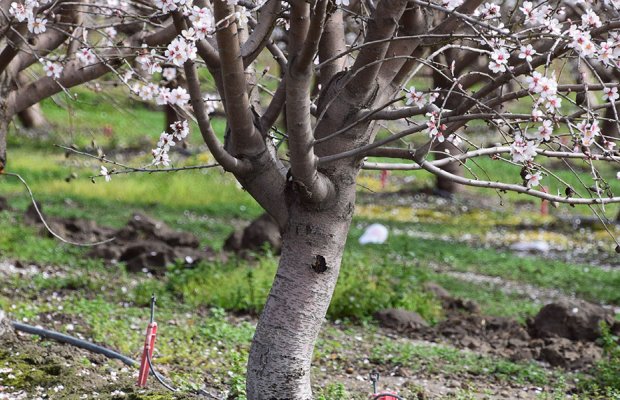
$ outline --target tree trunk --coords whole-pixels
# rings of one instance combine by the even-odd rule
[[[6,116],[6,102],[1,99],[6,99],[6,97],[0,90],[0,172],[2,172],[6,166],[6,143],[8,132],[8,126],[10,122]]]
[[[462,153],[462,149],[447,141],[440,143],[436,143],[433,147],[433,151],[436,151],[435,156],[435,160],[439,160]],[[440,195],[447,195],[456,193],[461,189],[461,185],[457,184],[454,180],[438,176],[436,178],[436,188]],[[443,170],[453,174],[461,176],[463,171],[459,162],[451,162],[441,167]],[[450,155],[446,154],[448,151]]]
[[[18,113],[18,117],[24,128],[31,129],[35,129],[42,128],[47,126],[47,121],[43,115],[40,104],[36,104]]]
[[[253,340],[249,356],[247,378],[247,395],[249,400],[278,399],[312,400],[310,372],[314,346],[333,294],[354,207],[355,195],[355,184],[347,184],[346,188],[340,188],[340,194],[335,205],[326,210],[319,210],[296,203],[290,206],[289,222],[283,233],[282,253],[277,273]]]

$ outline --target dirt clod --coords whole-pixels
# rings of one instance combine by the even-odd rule
[[[428,327],[428,323],[417,313],[400,309],[386,309],[377,312],[374,317],[380,322],[381,326],[401,331],[407,329],[419,329]]]
[[[225,250],[237,253],[244,253],[248,252],[259,251],[263,249],[267,244],[275,254],[279,254],[281,249],[282,243],[280,228],[275,220],[269,214],[265,213],[255,220],[242,231],[233,232],[227,239],[224,245]]]
[[[533,337],[544,338],[558,337],[572,340],[593,341],[600,337],[600,323],[603,321],[609,325],[613,324],[613,316],[611,312],[600,306],[582,301],[574,300],[576,301],[566,301],[549,304],[543,307],[537,315],[528,323],[530,332]]]

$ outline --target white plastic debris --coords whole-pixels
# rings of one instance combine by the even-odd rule
[[[358,241],[362,245],[371,243],[374,244],[382,244],[387,240],[388,236],[388,228],[381,224],[376,223],[367,227],[365,231]]]

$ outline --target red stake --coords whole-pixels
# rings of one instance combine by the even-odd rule
[[[541,202],[540,211],[541,215],[549,215],[549,201],[544,199]],[[543,186],[541,190],[545,193],[549,193],[547,187]]]
[[[385,170],[382,170],[381,173],[380,178],[381,188],[384,190],[388,180],[389,171]]]
[[[140,387],[146,387],[147,378],[148,378],[150,370],[149,359],[152,360],[153,353],[157,330],[157,324],[154,320],[155,295],[153,295],[151,299],[151,313],[150,322],[147,327],[144,346],[141,361],[137,385]],[[148,360],[147,358],[148,353]]]
[[[157,327],[157,322],[150,322],[147,328],[144,347],[142,355],[138,380],[138,387],[146,387],[146,384],[150,369],[148,361],[147,356],[152,360],[153,351],[156,337]]]

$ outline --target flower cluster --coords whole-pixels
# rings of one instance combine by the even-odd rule
[[[513,142],[510,147],[510,153],[514,162],[523,163],[532,161],[536,154],[538,143],[532,140],[528,140],[518,133],[515,137]]]
[[[196,37],[199,39],[202,39],[209,35],[213,32],[215,24],[213,15],[210,9],[207,7],[199,8],[201,7],[194,6],[189,17],[192,22]]]
[[[584,121],[577,123],[576,127],[580,134],[580,139],[582,144],[587,147],[591,146],[594,142],[595,138],[600,135],[600,128],[598,124],[598,120],[593,120],[592,122]]]
[[[153,165],[159,165],[168,166],[170,163],[169,151],[171,147],[175,146],[176,142],[180,141],[187,137],[189,133],[189,126],[187,120],[177,121],[170,125],[171,133],[163,132],[161,134],[157,144],[157,148],[152,150],[153,160]]]
[[[152,75],[162,71],[161,65],[157,57],[157,52],[153,49],[149,52],[144,45],[136,58],[136,61],[142,70]]]
[[[538,94],[539,96],[533,107],[532,118],[535,121],[539,121],[543,114],[539,107],[542,103],[549,113],[554,113],[560,108],[562,100],[557,94],[557,80],[554,73],[550,77],[544,76],[539,71],[535,71],[529,76],[527,76],[525,80],[529,91],[534,94]]]
[[[35,9],[39,7],[40,5],[39,1],[35,0],[25,0],[25,3],[17,2],[12,2],[9,9],[9,13],[19,22],[23,22],[27,20],[27,25],[29,32],[36,34],[40,34],[46,31],[47,18],[37,17]],[[43,4],[48,3],[45,0]]]
[[[447,127],[445,124],[440,123],[439,118],[440,120],[438,113],[434,112],[425,114],[429,118],[426,124],[427,126],[427,132],[430,138],[434,138],[440,143],[445,141],[444,132]]]
[[[95,54],[92,50],[92,49],[84,47],[85,48],[80,48],[76,53],[76,57],[79,62],[84,66],[87,66],[93,64],[97,61],[97,58]]]
[[[169,44],[165,53],[168,62],[172,63],[177,66],[182,67],[186,61],[190,60],[194,60],[196,57],[197,51],[195,43],[192,37],[189,34],[190,38],[188,39],[182,36],[178,36]]]
[[[438,93],[434,92],[427,94],[420,92],[416,91],[415,87],[411,86],[405,93],[406,101],[406,105],[414,105],[421,108],[426,106],[428,104],[432,104],[436,100],[439,95]]]
[[[155,5],[164,13],[168,13],[172,11],[176,11],[178,8],[183,6],[189,3],[188,0],[155,0]]]
[[[489,69],[495,73],[501,72],[505,72],[509,69],[508,62],[510,55],[505,47],[500,47],[493,50],[490,57],[491,59],[489,62]]]
[[[488,20],[500,17],[501,15],[501,9],[499,5],[492,3],[487,3],[483,4],[474,11],[474,16],[478,17],[484,20]]]

